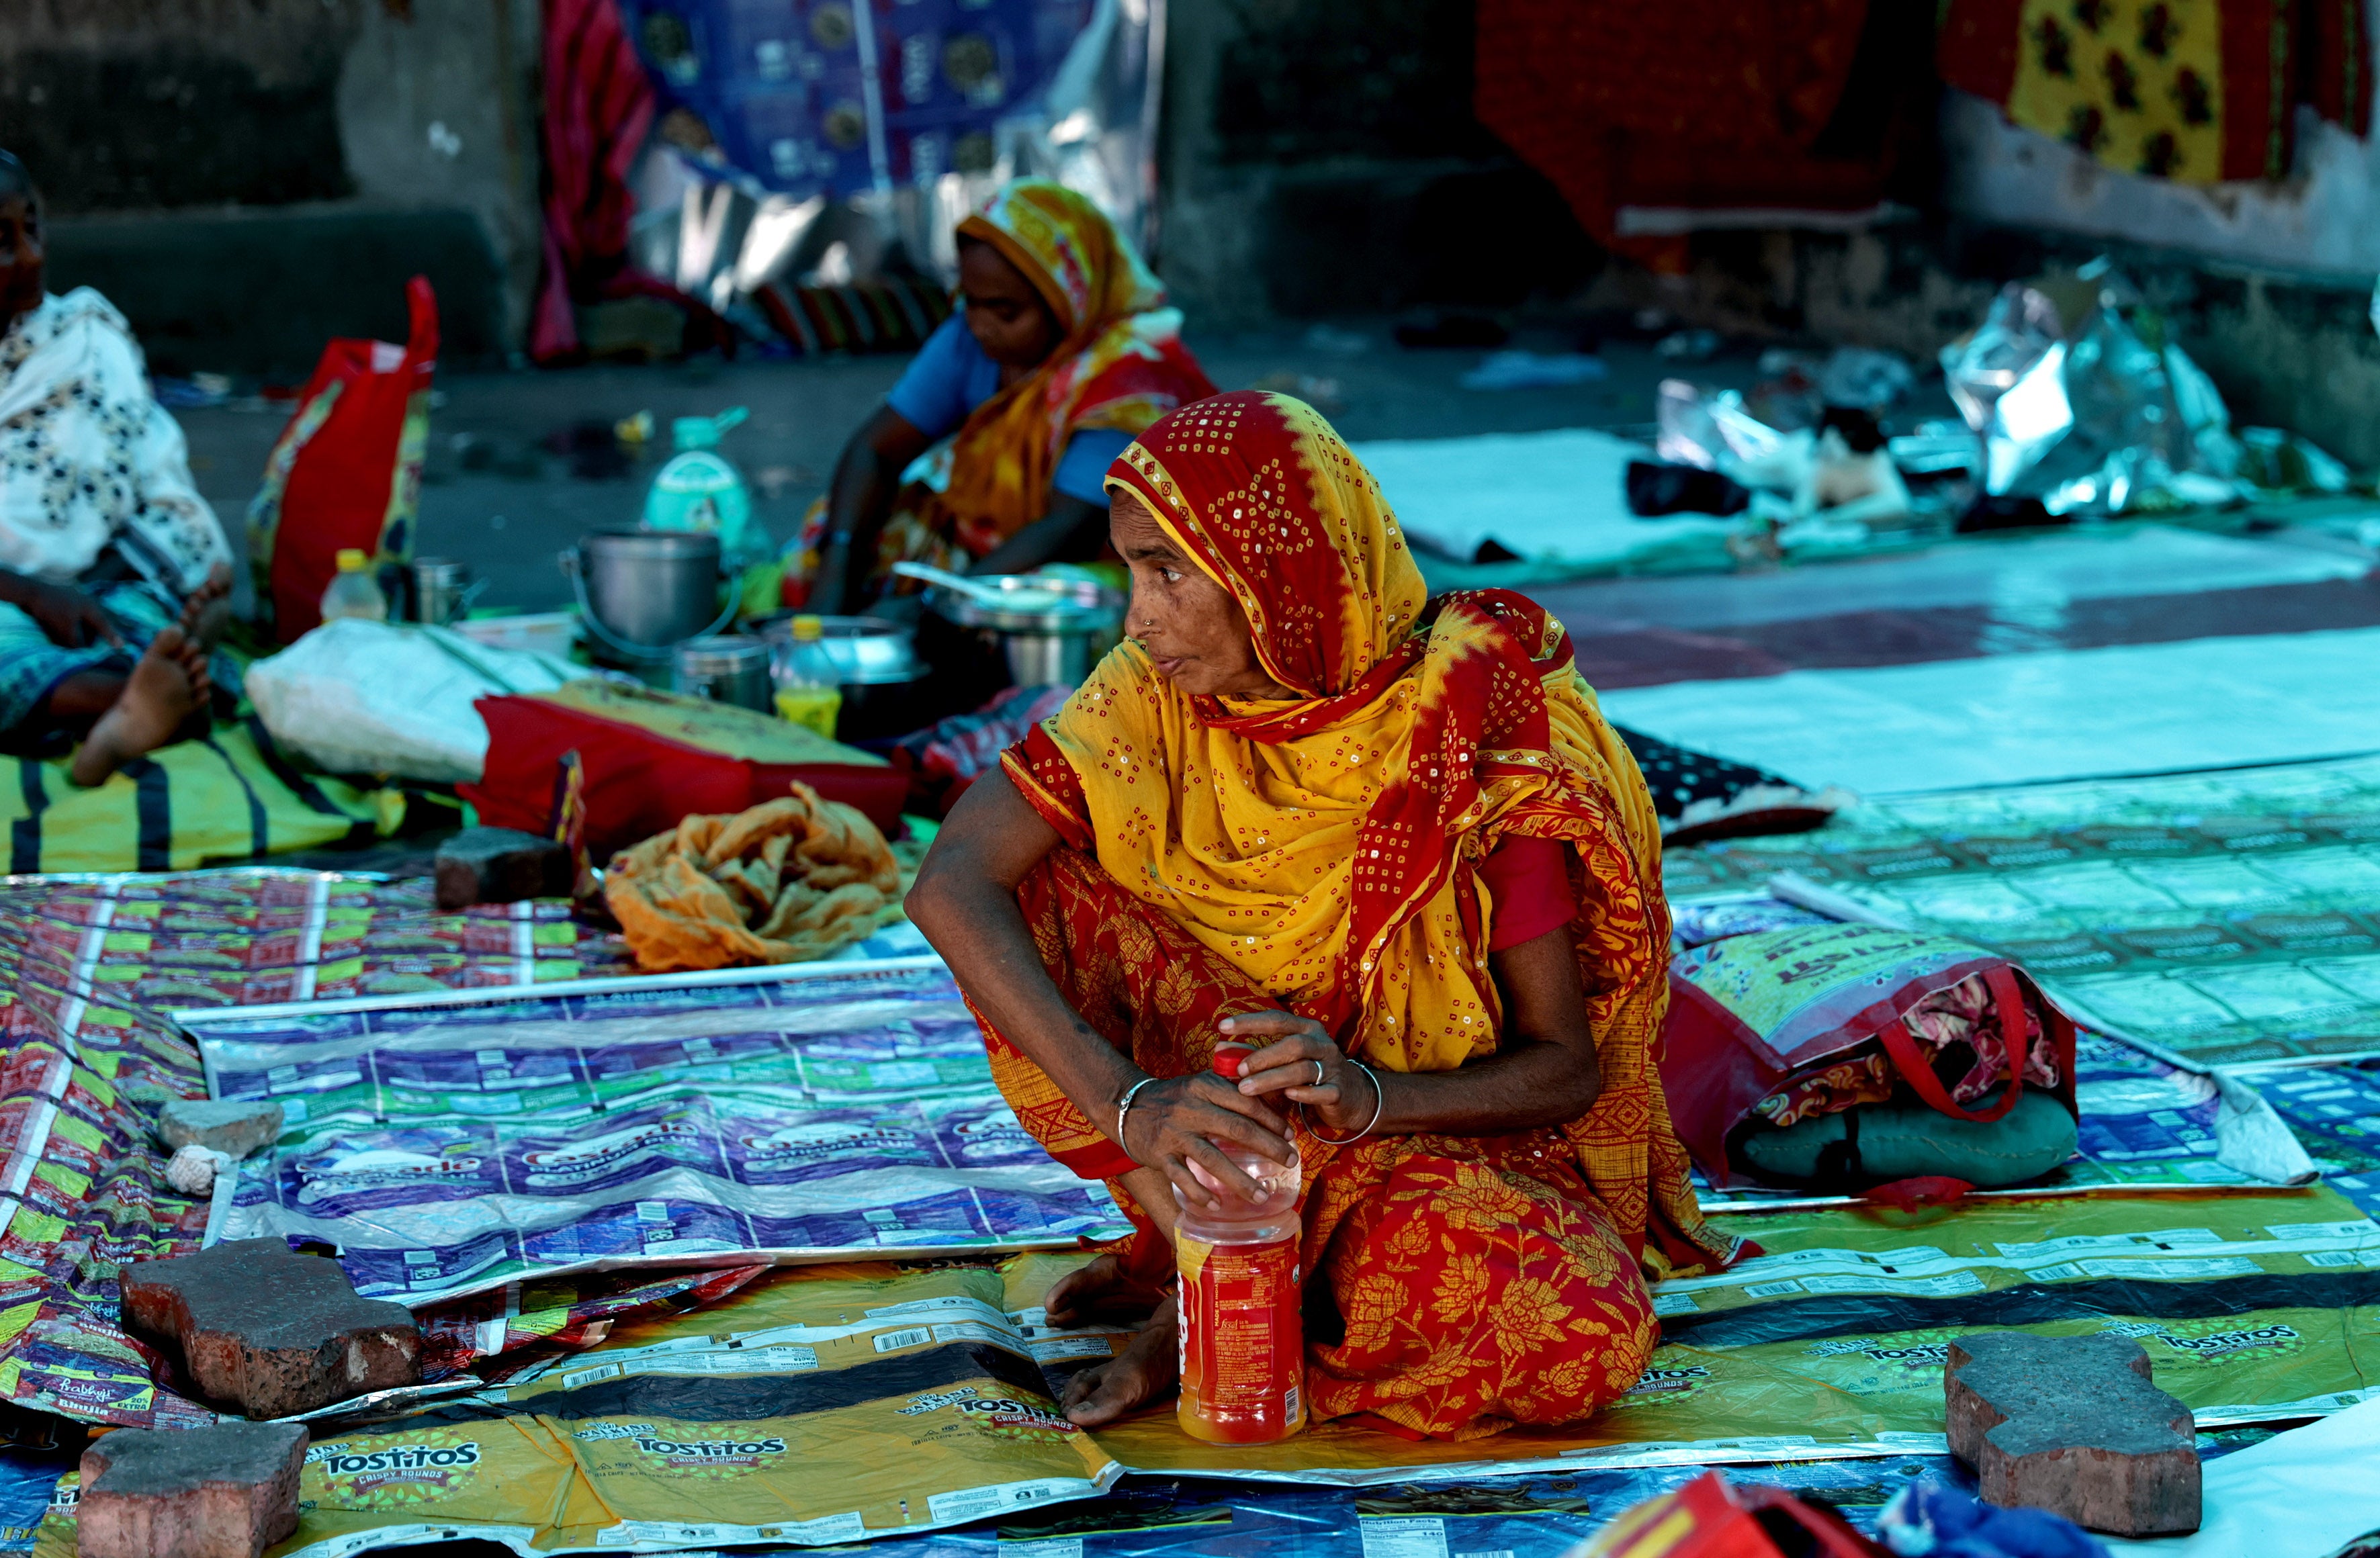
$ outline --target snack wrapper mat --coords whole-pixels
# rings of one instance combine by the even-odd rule
[[[2190,1069],[2328,1064],[2380,1056],[2380,757],[2361,757],[2249,768],[1886,797],[1841,812],[1822,833],[1741,840],[1668,853],[1663,871],[1669,898],[1688,912],[1701,900],[1767,891],[1829,916],[1963,937],[2020,962],[2076,1021]]]
[[[1025,1133],[992,1084],[978,1029],[938,959],[918,959],[576,983],[563,989],[460,992],[174,1014],[199,1045],[214,1097],[280,1102],[285,1126],[273,1152],[249,1159],[210,1228],[209,1239],[277,1237],[334,1247],[359,1293],[422,1306],[555,1274],[638,1266],[841,1260],[856,1253],[980,1253],[1075,1244],[1130,1232],[1102,1184],[1076,1179]]]
[[[1831,1211],[1762,1215],[1756,1228],[1771,1254],[1656,1289],[1669,1336],[1639,1386],[1592,1422],[1560,1432],[1514,1432],[1472,1443],[1410,1442],[1354,1424],[1325,1423],[1272,1447],[1208,1446],[1182,1435],[1167,1405],[1095,1432],[1075,1428],[1054,1407],[1066,1374],[1117,1351],[1121,1332],[1049,1329],[1034,1304],[1080,1254],[1029,1254],[990,1265],[907,1270],[884,1262],[771,1271],[713,1309],[622,1324],[597,1348],[537,1362],[473,1394],[368,1427],[318,1427],[301,1488],[301,1527],[270,1558],[330,1558],[374,1547],[478,1537],[531,1552],[709,1550],[736,1544],[846,1545],[996,1519],[1003,1529],[1051,1518],[1046,1507],[1100,1496],[1129,1474],[1345,1488],[1780,1461],[1812,1463],[1941,1456],[1944,1347],[1956,1334],[2007,1325],[2053,1335],[2112,1331],[2142,1339],[2160,1385],[2194,1407],[2203,1430],[2326,1415],[2374,1393],[2365,1360],[2380,1355],[2380,1229],[2328,1190],[2271,1195],[1988,1205],[1904,1216]],[[70,1488],[45,1521],[36,1552],[68,1558],[74,1535]]]
[[[198,1054],[165,1021],[164,1010],[539,984],[626,971],[619,941],[574,922],[565,903],[526,903],[445,912],[431,904],[430,883],[279,867],[216,871],[8,877],[0,881],[0,1400],[102,1424],[141,1427],[211,1422],[212,1415],[160,1383],[159,1359],[117,1327],[115,1270],[124,1262],[187,1254],[199,1248],[214,1208],[172,1189],[149,1124],[162,1102],[204,1092]],[[441,1371],[539,1342],[593,1342],[620,1315],[713,1298],[755,1273],[650,1273],[552,1280],[423,1311],[427,1367]]]

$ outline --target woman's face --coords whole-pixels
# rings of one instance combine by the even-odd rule
[[[37,200],[28,194],[14,194],[0,198],[0,330],[18,317],[39,307],[42,299],[44,255]]]
[[[1159,674],[1190,694],[1288,699],[1297,694],[1271,681],[1257,659],[1246,619],[1231,594],[1186,558],[1139,499],[1121,491],[1111,494],[1111,538],[1131,571],[1132,588],[1125,631],[1143,645]]]
[[[960,245],[960,283],[966,326],[987,356],[1002,367],[1023,368],[1038,368],[1059,345],[1060,334],[1050,310],[1027,278],[988,242],[973,241]]]

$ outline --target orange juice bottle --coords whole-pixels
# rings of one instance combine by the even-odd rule
[[[1179,1214],[1175,1239],[1180,1285],[1180,1424],[1192,1437],[1217,1443],[1267,1443],[1287,1438],[1305,1427],[1298,1162],[1281,1165],[1237,1146],[1217,1143],[1260,1188],[1255,1200],[1230,1194],[1194,1164],[1193,1172],[1223,1202],[1218,1209],[1192,1208],[1176,1193]],[[1236,1081],[1250,1045],[1219,1045],[1213,1065],[1216,1074]]]

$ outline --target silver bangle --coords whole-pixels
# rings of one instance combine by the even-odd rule
[[[1384,1112],[1385,1094],[1378,1077],[1368,1066],[1350,1057],[1347,1063],[1365,1073],[1374,1088],[1376,1102],[1375,1111],[1366,1125],[1354,1135],[1342,1140],[1333,1140],[1316,1131],[1312,1132],[1318,1141],[1336,1147],[1353,1144],[1366,1137],[1378,1123]]]
[[[1153,1077],[1145,1077],[1126,1090],[1118,1104],[1114,1139],[1117,1146],[1130,1156],[1130,1150],[1124,1137],[1125,1118],[1137,1093],[1159,1080]]]

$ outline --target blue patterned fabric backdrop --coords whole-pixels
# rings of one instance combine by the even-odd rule
[[[623,17],[666,108],[684,107],[704,121],[730,164],[769,190],[800,199],[928,182],[947,172],[987,172],[996,157],[993,127],[1042,94],[1095,12],[1098,0],[620,0]]]

